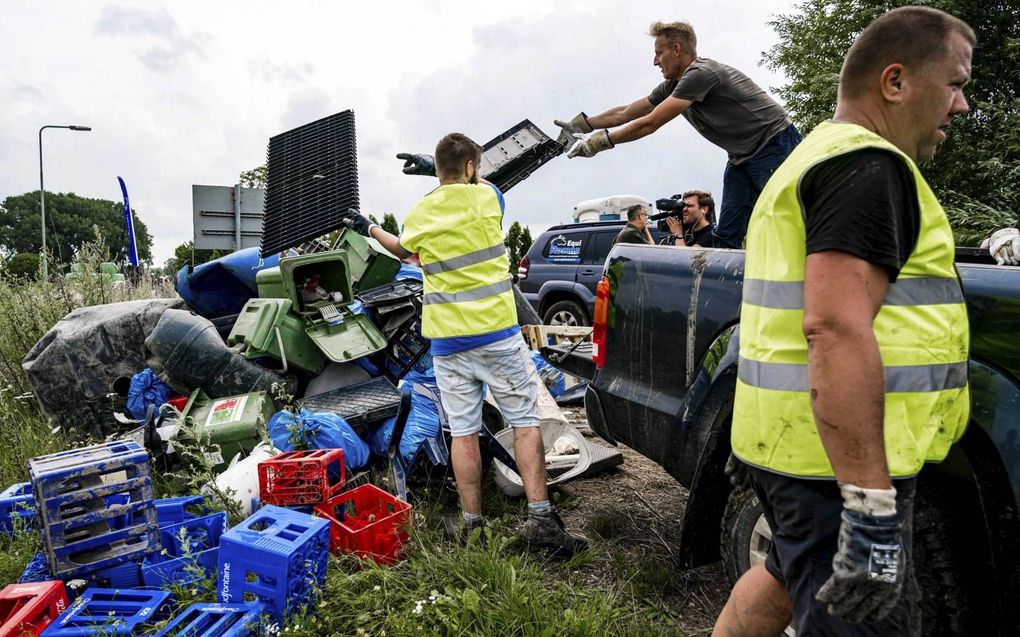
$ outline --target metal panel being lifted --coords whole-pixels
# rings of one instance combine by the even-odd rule
[[[299,245],[304,242],[327,234],[341,227],[342,214],[349,208],[359,208],[355,121],[353,110],[348,110],[302,126],[270,138],[267,155],[267,185],[261,247],[261,255],[265,257]]]
[[[480,172],[483,177],[494,184],[504,193],[551,159],[563,153],[564,149],[560,144],[550,138],[529,120],[526,119],[485,144],[483,150]]]

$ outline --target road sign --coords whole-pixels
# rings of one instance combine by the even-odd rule
[[[245,188],[238,185],[230,187],[222,186],[193,185],[193,217],[195,249],[212,249],[232,251],[239,249],[259,246],[261,241],[265,190],[257,188]]]

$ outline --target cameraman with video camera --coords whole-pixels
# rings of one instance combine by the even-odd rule
[[[667,199],[656,200],[656,208],[663,212],[651,218],[659,221],[659,231],[672,233],[661,241],[659,245],[672,245],[682,247],[715,247],[714,226],[715,201],[709,192],[698,190],[690,190]]]

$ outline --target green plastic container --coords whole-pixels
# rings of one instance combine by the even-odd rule
[[[386,337],[371,321],[367,316],[350,312],[346,306],[334,307],[339,315],[328,320],[322,318],[310,321],[311,325],[305,330],[307,334],[332,362],[346,362],[375,352],[384,348],[387,343]]]
[[[353,288],[355,292],[369,289],[391,283],[399,270],[400,262],[382,249],[375,240],[366,238],[350,229],[345,228],[339,233],[334,249],[342,250],[346,252]]]
[[[289,312],[293,303],[287,298],[258,298],[247,301],[227,339],[228,346],[244,345],[241,355],[248,359],[268,357],[287,364],[288,369],[295,368],[313,375],[319,374],[325,365],[327,358],[305,331],[307,323]],[[280,347],[281,341],[283,346],[282,353]]]
[[[328,293],[339,293],[343,298],[336,303],[347,303],[353,299],[352,279],[348,267],[346,252],[340,250],[280,258],[281,284],[285,291],[285,297],[293,301],[292,311],[299,315],[318,315],[316,305],[320,305],[325,301],[307,302],[302,300],[301,291],[307,281],[314,276],[318,276],[318,286]]]
[[[256,275],[256,281],[259,298],[285,299],[289,297],[286,289],[282,283],[281,269],[277,266],[258,271]]]
[[[187,423],[177,435],[187,439],[202,441],[205,451],[205,459],[216,472],[223,471],[237,454],[247,455],[261,440],[261,432],[265,430],[268,421],[275,411],[272,399],[267,392],[257,392],[215,399],[210,398],[199,388],[192,393],[182,413],[182,422]],[[185,421],[189,416],[192,422]]]

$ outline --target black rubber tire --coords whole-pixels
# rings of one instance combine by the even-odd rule
[[[732,584],[750,567],[750,545],[751,535],[762,511],[759,501],[751,489],[734,489],[731,493],[724,513],[722,529],[720,537],[720,554],[722,555],[727,576]]]
[[[961,585],[961,565],[956,561],[950,540],[951,516],[934,494],[919,485],[914,505],[913,556],[917,584],[921,593],[920,608],[922,636],[936,637],[974,634],[978,628],[976,619],[970,616],[966,593]],[[727,576],[733,584],[750,566],[751,535],[762,511],[760,502],[751,490],[733,490],[730,495],[723,518],[720,539],[720,548]]]
[[[555,303],[547,309],[543,316],[543,323],[547,325],[557,325],[590,326],[590,321],[588,316],[583,306],[578,302],[571,300],[563,300]],[[563,316],[571,316],[573,322],[561,320]]]

